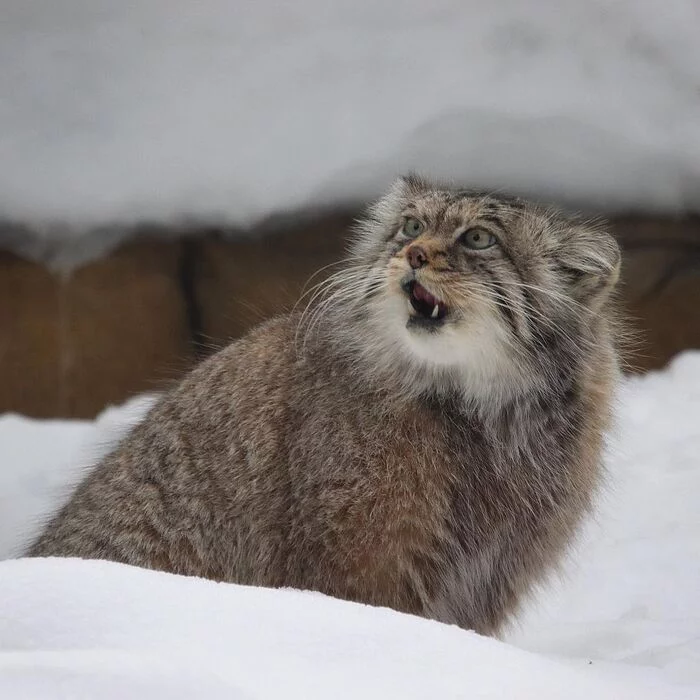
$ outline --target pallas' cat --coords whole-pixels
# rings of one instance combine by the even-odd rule
[[[357,227],[354,244],[342,268],[324,283],[305,312],[274,318],[203,362],[157,403],[144,420],[85,479],[30,550],[30,555],[98,558],[221,581],[316,590],[342,598],[393,608],[495,634],[526,593],[560,558],[590,504],[601,474],[601,450],[610,412],[611,393],[618,370],[611,293],[618,276],[620,253],[614,239],[597,226],[518,199],[445,189],[410,176],[397,181]]]

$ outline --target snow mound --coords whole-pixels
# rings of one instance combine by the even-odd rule
[[[541,198],[608,210],[627,208],[700,211],[700,73],[699,10],[694,0],[623,0],[556,0],[485,2],[474,0],[409,0],[398,5],[374,0],[299,0],[293,3],[232,3],[225,0],[159,0],[120,4],[107,0],[5,0],[0,31],[0,217],[34,223],[65,222],[60,235],[80,235],[89,225],[140,220],[172,221],[184,216],[246,226],[274,212],[375,196],[396,173],[410,169],[480,187],[510,190]]]
[[[690,689],[670,686],[650,671],[615,674],[612,670],[550,660],[456,628],[387,610],[338,601],[318,594],[238,586],[142,570],[112,563],[48,559],[0,563],[0,696],[10,698],[98,697],[103,698],[312,698],[494,698],[596,700],[691,699]]]

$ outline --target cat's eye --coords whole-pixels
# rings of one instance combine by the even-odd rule
[[[497,243],[497,239],[494,235],[483,229],[478,228],[474,228],[466,231],[459,237],[459,241],[468,248],[475,250],[482,250],[491,247]]]
[[[421,234],[424,230],[424,224],[416,218],[407,218],[404,224],[402,229],[402,233],[406,236],[410,238],[415,238]]]

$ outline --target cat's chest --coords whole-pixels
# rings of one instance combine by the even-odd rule
[[[472,417],[443,411],[424,411],[408,416],[385,444],[385,451],[379,462],[389,466],[383,474],[389,490],[393,481],[402,484],[404,494],[413,493],[416,501],[423,499],[427,508],[439,503],[440,511],[455,530],[472,533],[475,540],[488,539],[489,532],[511,533],[520,527],[533,527],[550,516],[562,501],[569,498],[575,473],[575,438],[563,423],[548,417],[530,418],[529,422],[520,418],[507,425],[487,426]]]
[[[350,521],[362,531],[376,525],[388,533],[392,529],[416,531],[421,527],[439,538],[438,530],[448,527],[458,530],[481,532],[491,528],[512,527],[514,522],[524,521],[551,499],[550,492],[557,489],[561,446],[557,444],[556,431],[545,432],[507,426],[501,431],[486,427],[470,416],[449,411],[441,406],[422,406],[395,410],[349,410],[318,422],[302,424],[294,434],[290,456],[295,491],[313,509],[317,508],[332,519]]]

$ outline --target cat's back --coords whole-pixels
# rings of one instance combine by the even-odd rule
[[[262,535],[247,528],[246,514],[259,510],[264,516],[254,527],[281,530],[283,503],[274,495],[271,482],[281,494],[284,486],[275,475],[253,474],[251,458],[258,464],[274,464],[266,455],[276,455],[280,448],[279,430],[273,428],[284,423],[285,397],[293,390],[288,384],[298,356],[293,346],[295,322],[290,316],[270,320],[201,363],[183,381],[156,404],[142,422],[86,476],[64,508],[57,513],[28,553],[34,556],[76,556],[107,559],[178,572],[224,579],[235,562],[219,541],[231,534],[229,524],[235,522],[239,550],[249,546],[248,539]]]

